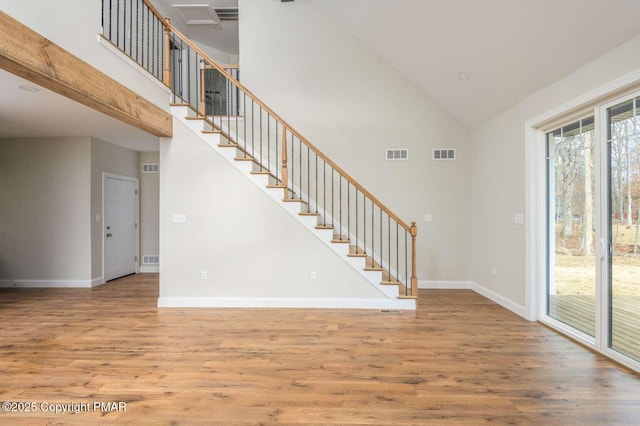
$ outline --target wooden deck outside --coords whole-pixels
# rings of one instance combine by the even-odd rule
[[[612,337],[612,348],[628,356],[640,361],[640,295],[636,296],[613,296]],[[589,295],[557,295],[550,297],[549,315],[554,318],[590,335],[595,336],[595,296]]]

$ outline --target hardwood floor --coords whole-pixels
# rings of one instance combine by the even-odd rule
[[[0,412],[0,424],[87,424],[96,422],[126,424],[366,424],[389,425],[416,424],[556,424],[571,425],[640,424],[640,377],[538,324],[527,322],[483,297],[466,290],[421,290],[417,312],[385,313],[374,311],[263,309],[156,309],[158,292],[157,275],[137,275],[93,289],[0,290],[0,401],[37,402],[36,413]],[[43,404],[86,404],[91,408],[77,414],[43,412]],[[126,402],[126,412],[94,410],[93,402]]]

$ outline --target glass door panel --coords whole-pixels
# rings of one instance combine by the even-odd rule
[[[608,326],[608,347],[640,362],[640,234],[638,213],[640,209],[640,120],[640,97],[623,102],[608,109],[608,135],[609,145],[608,149],[609,201],[609,241]]]
[[[547,164],[548,248],[547,315],[565,324],[590,336],[595,337],[596,323],[596,278],[595,231],[594,223],[595,213],[594,192],[595,188],[594,157],[595,141],[594,116],[577,121],[547,133]]]

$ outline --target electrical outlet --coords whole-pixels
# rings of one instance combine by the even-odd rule
[[[424,219],[425,222],[431,222],[433,219],[432,214],[425,214]]]
[[[208,275],[207,271],[202,271],[201,274],[201,278],[202,280],[206,280],[208,279]]]
[[[311,280],[316,280],[317,276],[316,271],[311,271],[311,272],[310,276]]]

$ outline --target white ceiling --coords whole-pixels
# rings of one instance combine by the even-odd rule
[[[238,55],[239,47],[238,38],[238,22],[223,21],[218,26],[208,25],[187,25],[176,13],[172,5],[183,4],[189,4],[208,5],[213,8],[238,7],[238,0],[152,0],[152,2],[163,15],[170,18],[173,25],[186,36],[194,41],[231,55]]]
[[[0,138],[61,137],[91,136],[138,151],[157,151],[159,147],[159,139],[154,136],[42,87],[36,85],[13,74],[0,69],[0,85],[2,89],[2,101],[0,101]],[[30,92],[20,89],[20,86],[38,87],[39,92]]]
[[[465,125],[471,128],[496,115],[535,91],[552,83],[640,33],[640,0],[347,0],[309,0],[350,31],[361,41]],[[462,71],[469,75],[468,81],[462,81],[457,75]]]

